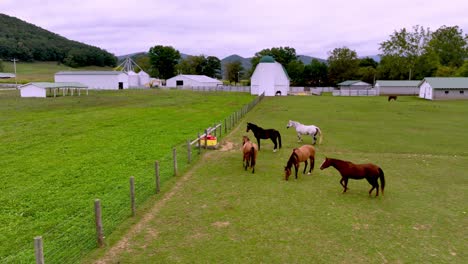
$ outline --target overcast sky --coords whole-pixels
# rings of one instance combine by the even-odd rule
[[[287,46],[295,48],[297,53],[326,59],[328,52],[336,48],[345,46],[356,51],[358,56],[375,55],[379,53],[379,43],[387,40],[394,31],[419,25],[435,30],[443,25],[450,26],[458,25],[464,33],[468,33],[468,0],[287,0],[234,0],[230,1],[216,0],[141,0],[137,1],[103,0],[0,0],[0,13],[13,16],[73,40],[100,47],[116,55],[121,55],[149,50],[154,45],[169,45],[186,54],[197,55],[216,56],[221,59],[232,54],[248,57],[265,48]]]

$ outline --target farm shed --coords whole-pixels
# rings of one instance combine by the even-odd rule
[[[275,61],[273,57],[269,56],[263,56],[260,60],[253,73],[251,79],[251,94],[255,95],[259,95],[265,92],[265,96],[274,96],[277,94],[287,96],[290,88],[290,81],[287,72],[283,66],[279,63]]]
[[[419,87],[418,87],[422,80],[378,80],[375,85],[376,90],[379,95],[419,95]]]
[[[55,83],[47,82],[34,82],[23,85],[19,87],[21,97],[39,97],[46,98],[48,93],[50,97],[51,96],[56,96],[61,93],[65,96],[66,94],[75,95],[73,94],[81,95],[81,90],[86,88],[86,94],[88,94],[88,87],[83,84],[75,82],[59,82]]]
[[[342,89],[356,90],[367,89],[371,89],[372,87],[372,85],[368,83],[364,82],[360,80],[348,80],[338,84],[338,88],[344,90]]]
[[[169,87],[216,87],[223,84],[222,83],[222,82],[216,79],[203,75],[185,75],[182,74],[175,76],[166,80],[166,86]]]
[[[2,79],[15,78],[15,74],[11,73],[6,73],[0,72],[0,79]]]
[[[419,97],[430,100],[443,100],[464,99],[468,99],[468,77],[425,77],[419,85]]]
[[[129,77],[127,73],[119,71],[62,71],[55,74],[55,82],[78,82],[87,85],[91,89],[115,90],[120,89],[129,89]]]

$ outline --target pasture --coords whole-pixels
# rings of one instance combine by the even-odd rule
[[[34,263],[33,237],[41,235],[44,239],[44,251],[46,263],[74,263],[96,246],[93,205],[94,199],[100,198],[103,205],[104,232],[107,236],[129,216],[129,176],[135,176],[137,199],[137,205],[141,206],[155,192],[154,163],[157,159],[161,164],[161,186],[166,189],[174,178],[171,170],[172,160],[172,148],[176,147],[177,151],[186,150],[186,141],[195,139],[198,132],[222,120],[256,98],[246,93],[199,92],[151,89],[153,90],[90,91],[89,96],[46,98],[20,98],[17,90],[0,91],[0,173],[2,180],[0,187],[0,263]],[[180,154],[179,170],[182,174],[187,168],[185,155]]]
[[[354,263],[467,263],[468,209],[468,143],[466,136],[468,125],[468,105],[466,101],[433,102],[411,97],[399,97],[397,101],[387,102],[387,97],[336,97],[326,96],[306,97],[267,97],[246,116],[232,132],[223,139],[224,149],[209,152],[183,177],[183,181],[170,198],[149,212],[150,217],[135,235],[129,236],[123,247],[106,252],[98,252],[105,263]],[[304,136],[304,143],[298,143],[294,128],[285,129],[289,119],[319,126],[323,133],[323,143],[316,148],[316,165],[311,175],[303,175],[301,165],[298,180],[284,181],[284,167],[293,147],[311,143],[311,137]],[[385,196],[369,197],[368,192],[371,186],[364,180],[350,180],[347,193],[343,195],[338,172],[332,168],[320,171],[319,167],[327,156],[361,163],[372,162],[382,167],[386,178]],[[253,138],[252,132],[246,133],[246,122],[252,122],[266,129],[271,128],[280,130],[284,147],[274,154],[272,141],[264,140],[258,155],[254,175],[242,167],[241,139],[246,134]]]

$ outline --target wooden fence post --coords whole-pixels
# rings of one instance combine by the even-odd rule
[[[207,140],[208,135],[208,131],[209,130],[205,129],[205,140],[204,141],[205,149],[207,149],[207,144],[208,138]]]
[[[159,167],[159,161],[155,161],[155,173],[156,189],[156,193],[159,193],[160,191],[160,178],[159,173],[160,175],[159,170],[160,172]]]
[[[38,236],[34,238],[34,242],[35,254],[36,264],[44,264],[43,246],[42,237],[40,236]]]
[[[174,172],[174,176],[177,176],[177,160],[176,149],[174,146],[173,151],[173,162]]]
[[[134,180],[134,176],[130,177],[130,192],[131,206],[132,216],[135,216],[136,214],[135,197],[135,191]]]
[[[227,134],[227,121],[225,117],[224,122],[224,126],[225,134]]]
[[[104,245],[104,235],[102,223],[101,204],[99,199],[96,199],[94,204],[95,214],[96,233],[97,237],[97,241],[98,247],[103,247]]]
[[[190,140],[187,140],[187,146],[188,160],[188,164],[192,163],[191,162],[191,147]]]
[[[198,132],[198,138],[197,136],[198,142],[198,154],[202,153],[201,152],[201,145],[200,136],[200,132]]]

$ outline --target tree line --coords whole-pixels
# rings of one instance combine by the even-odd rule
[[[80,67],[92,65],[99,66],[116,66],[117,60],[114,55],[102,49],[75,41],[69,40],[61,36],[16,18],[0,14],[0,58],[6,60],[15,58],[25,62],[40,61],[57,61],[71,67]]]
[[[328,52],[328,57],[325,62],[314,59],[308,64],[303,64],[293,47],[275,47],[257,52],[251,60],[252,69],[244,69],[240,61],[227,62],[224,66],[224,76],[221,76],[221,62],[217,57],[192,56],[182,59],[178,50],[170,46],[155,46],[150,49],[147,57],[143,57],[138,60],[153,77],[165,79],[172,77],[176,74],[201,74],[216,78],[222,77],[229,82],[240,82],[241,79],[250,78],[261,57],[269,55],[284,66],[291,80],[291,85],[298,86],[332,86],[346,80],[361,80],[372,84],[376,79],[397,80],[418,80],[428,77],[468,76],[468,36],[457,26],[443,26],[433,32],[421,26],[415,26],[409,29],[404,28],[391,34],[387,40],[379,44],[380,63],[369,57],[360,58],[355,50],[345,47],[336,48]]]

